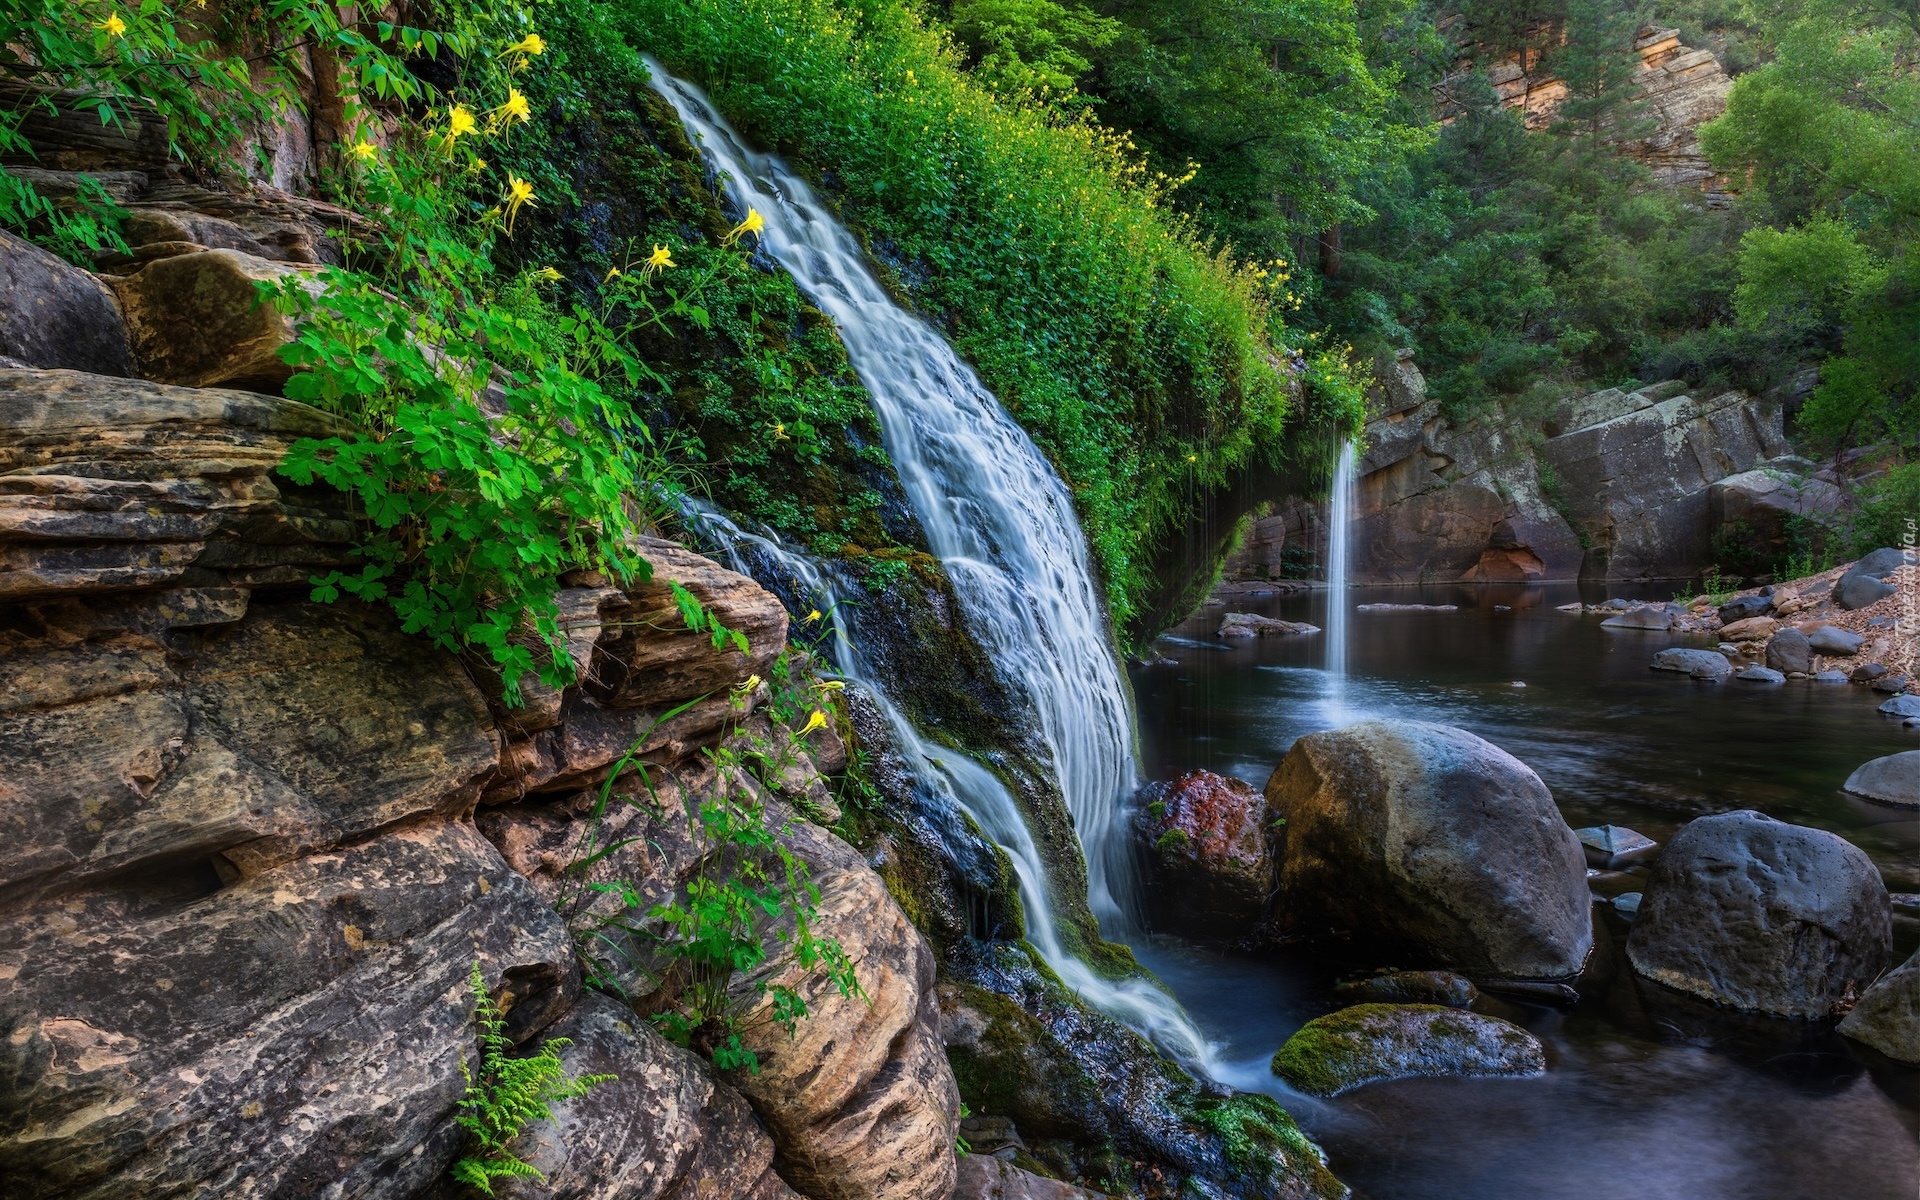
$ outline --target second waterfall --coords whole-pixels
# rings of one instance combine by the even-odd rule
[[[1130,705],[1069,491],[1040,450],[942,336],[891,298],[869,268],[860,245],[784,162],[749,149],[700,92],[650,61],[655,86],[670,103],[739,210],[757,209],[766,220],[761,245],[836,324],[854,369],[873,397],[887,451],[928,540],[956,589],[967,625],[1032,714],[1087,858],[1088,904],[1108,928],[1123,927],[1128,874],[1120,867],[1122,805],[1137,784]],[[1197,1066],[1206,1054],[1204,1042],[1171,999],[1143,980],[1114,985],[1055,946],[1039,945],[1067,984]],[[979,811],[974,819],[1018,859],[1026,830],[1006,830],[1003,813]],[[1023,879],[1022,899],[1049,932],[1052,926],[1046,879]]]

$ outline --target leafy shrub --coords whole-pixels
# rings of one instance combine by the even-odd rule
[[[557,1052],[571,1043],[565,1038],[546,1039],[538,1053],[524,1058],[510,1057],[511,1042],[504,1032],[504,1017],[487,988],[480,962],[474,961],[468,987],[474,1003],[480,1053],[477,1070],[462,1055],[460,1067],[465,1087],[455,1122],[468,1133],[468,1149],[450,1168],[454,1178],[492,1196],[495,1179],[522,1177],[544,1178],[538,1170],[515,1154],[513,1147],[528,1125],[552,1119],[551,1105],[584,1096],[597,1086],[618,1078],[611,1074],[576,1076],[569,1074]]]

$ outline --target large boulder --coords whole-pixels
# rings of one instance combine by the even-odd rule
[[[1272,1059],[1272,1071],[1295,1089],[1317,1096],[1332,1096],[1367,1084],[1417,1076],[1488,1077],[1538,1076],[1545,1073],[1545,1049],[1530,1033],[1503,1020],[1437,1005],[1367,1003],[1314,1019],[1289,1038]]]
[[[1831,522],[1844,508],[1844,497],[1837,485],[1817,478],[1797,476],[1776,469],[1755,469],[1726,477],[1708,485],[1709,522],[1722,547],[1734,540],[1758,562],[1772,561],[1789,551],[1791,533],[1802,522]]]
[[[1732,666],[1727,657],[1717,652],[1676,646],[1658,652],[1650,665],[1653,670],[1685,673],[1694,678],[1712,681],[1723,680],[1732,674]]]
[[[1766,665],[1785,674],[1810,673],[1812,666],[1812,648],[1809,638],[1797,628],[1787,627],[1777,631],[1766,644]]]
[[[1610,629],[1664,631],[1671,629],[1674,622],[1674,614],[1662,606],[1644,606],[1633,608],[1605,619],[1601,623],[1602,627]]]
[[[1739,1010],[1784,1017],[1819,1018],[1883,971],[1891,948],[1891,908],[1880,874],[1866,854],[1835,834],[1781,822],[1748,809],[1692,821],[1671,840],[1651,875],[1627,947],[1627,958],[1641,975],[1663,985]]]
[[[1850,657],[1858,653],[1865,641],[1861,634],[1832,625],[1825,625],[1814,630],[1809,636],[1809,646],[1814,653],[1831,657]]]
[[[64,368],[112,376],[132,375],[132,361],[126,328],[114,296],[97,278],[10,234],[0,230],[0,355],[36,368]]]
[[[1279,912],[1283,924],[1300,933],[1340,930],[1382,941],[1479,979],[1563,979],[1579,973],[1593,943],[1583,850],[1536,774],[1506,752],[1467,731],[1421,722],[1375,720],[1301,737],[1266,784],[1268,807],[1285,820]]]
[[[1774,606],[1771,596],[1756,593],[1747,595],[1738,596],[1719,607],[1717,613],[1724,626],[1752,618],[1762,616],[1772,611]]]
[[[1874,801],[1899,807],[1920,809],[1920,750],[1909,750],[1871,760],[1853,771],[1843,785],[1845,791]]]
[[[1154,923],[1208,940],[1233,940],[1245,936],[1261,920],[1277,881],[1276,859],[1272,851],[1272,830],[1265,795],[1249,783],[1200,770],[1186,773],[1171,783],[1150,785],[1141,792],[1134,825],[1154,897]]]
[[[295,337],[292,322],[260,294],[259,287],[299,273],[297,268],[228,248],[158,258],[132,274],[112,280],[124,310],[141,374],[156,381],[193,387],[224,387],[276,393],[293,372],[278,352]]]
[[[1891,578],[1898,569],[1909,561],[1907,553],[1897,548],[1887,547],[1872,552],[1854,563],[1832,586],[1831,598],[1841,609],[1856,610],[1868,607],[1893,594],[1896,590]]]
[[[1868,988],[1838,1027],[1841,1033],[1872,1047],[1896,1061],[1920,1066],[1920,954],[1916,954]]]

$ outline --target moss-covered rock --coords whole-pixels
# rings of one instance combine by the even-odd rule
[[[1281,1047],[1272,1060],[1272,1071],[1291,1086],[1310,1095],[1332,1096],[1362,1085],[1415,1076],[1495,1077],[1540,1075],[1545,1072],[1545,1053],[1539,1041],[1523,1029],[1499,1019],[1437,1005],[1411,1004],[1361,1004],[1308,1022]]]

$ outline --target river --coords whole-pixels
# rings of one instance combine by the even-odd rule
[[[1339,966],[1299,951],[1244,957],[1155,940],[1135,945],[1213,1041],[1229,1082],[1277,1095],[1329,1152],[1335,1172],[1369,1200],[1883,1200],[1920,1196],[1920,1072],[1895,1067],[1836,1036],[1780,1023],[1740,1021],[1648,994],[1625,972],[1569,1010],[1489,1000],[1487,1010],[1524,1024],[1548,1046],[1549,1072],[1533,1080],[1410,1080],[1362,1088],[1328,1102],[1293,1094],[1269,1074],[1265,1060],[1304,1021],[1338,1007],[1328,992]],[[1554,605],[1635,593],[1627,588],[1581,595],[1573,584],[1523,587],[1437,585],[1357,591],[1355,602],[1458,604],[1458,612],[1353,613],[1344,700],[1333,698],[1320,635],[1222,642],[1208,636],[1225,608],[1211,607],[1155,647],[1169,661],[1134,670],[1144,766],[1152,779],[1199,767],[1262,784],[1298,736],[1378,714],[1464,726],[1509,751],[1540,773],[1571,825],[1625,824],[1663,843],[1691,817],[1745,807],[1841,834],[1870,853],[1893,892],[1920,892],[1920,823],[1910,814],[1852,799],[1837,786],[1866,759],[1914,747],[1916,739],[1873,711],[1880,695],[1845,685],[1702,683],[1647,667],[1671,635],[1601,630],[1598,617],[1561,614]],[[1325,592],[1234,602],[1232,608],[1328,626]],[[1595,906],[1602,954],[1615,955],[1628,926],[1608,905]],[[1896,908],[1896,962],[1920,945],[1920,920]],[[1639,888],[1632,877],[1598,884],[1607,893]]]

